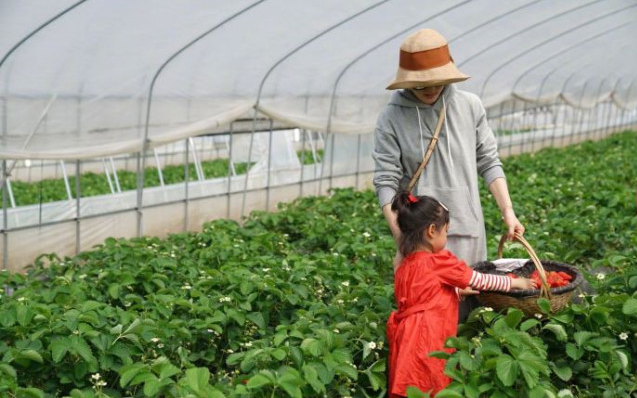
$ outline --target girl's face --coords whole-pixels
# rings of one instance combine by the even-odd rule
[[[447,222],[442,228],[438,229],[432,224],[429,228],[433,227],[433,230],[429,236],[429,243],[432,248],[432,252],[434,253],[438,252],[442,250],[446,247],[447,239],[447,233],[449,224]]]
[[[424,103],[428,105],[432,105],[436,102],[443,90],[445,86],[441,85],[442,86],[437,86],[425,87],[421,88],[417,87],[412,89],[411,90],[418,99]]]

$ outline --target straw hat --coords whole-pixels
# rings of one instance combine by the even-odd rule
[[[449,52],[447,42],[443,36],[433,29],[422,29],[408,36],[401,45],[400,52],[399,67],[395,78],[386,89],[390,90],[405,88],[436,86],[463,81],[471,77],[464,74],[457,69]]]

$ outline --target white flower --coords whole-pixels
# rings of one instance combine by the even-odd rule
[[[494,311],[493,308],[489,307],[485,307],[481,309],[480,312],[481,313],[489,312],[493,312]]]
[[[267,273],[270,269],[271,268],[262,268],[262,271]]]
[[[352,300],[353,303],[357,303],[358,302],[358,298],[357,297],[353,299]]]
[[[603,273],[598,273],[596,276],[598,280],[604,280],[605,278],[605,274]]]
[[[540,319],[544,316],[542,314],[538,313],[534,314],[535,317],[539,319]]]
[[[209,333],[213,333],[215,331],[212,329],[207,329],[208,334]]]
[[[246,347],[250,347],[252,346],[252,342],[246,342],[244,346]]]
[[[367,345],[368,348],[372,350],[376,349],[376,347],[377,347],[375,342],[369,342]]]
[[[230,302],[231,300],[231,298],[226,296],[225,297],[221,297],[219,298],[219,302]]]
[[[151,342],[155,343],[159,343],[160,341],[161,340],[157,337],[155,337],[151,339]]]
[[[339,333],[340,333],[339,329],[334,329],[333,332],[338,334]]]
[[[26,299],[25,297],[24,297],[20,297],[16,300],[20,302],[27,300]]]
[[[157,345],[158,348],[163,348],[164,346],[164,344],[162,343],[160,343],[158,344]]]
[[[345,281],[341,283],[343,286],[348,287],[349,285],[349,281]]]
[[[371,236],[372,235],[368,232],[364,232],[362,235],[366,238],[370,238]]]
[[[584,298],[587,296],[583,293],[582,293],[577,296],[580,298]]]
[[[101,377],[99,373],[95,373],[97,374],[93,374],[91,377],[92,380],[99,380]]]
[[[335,252],[331,254],[333,254],[333,256],[339,256],[339,253]]]
[[[628,334],[625,332],[623,332],[619,334],[619,338],[622,340],[627,340],[628,338]]]
[[[344,304],[344,300],[340,299],[336,301],[338,302],[337,303],[340,305]]]
[[[186,290],[190,290],[193,288],[188,284],[186,284],[182,286],[181,289]]]

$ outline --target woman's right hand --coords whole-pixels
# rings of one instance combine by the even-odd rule
[[[539,288],[535,280],[527,278],[519,277],[517,278],[512,278],[511,281],[511,288],[516,289],[525,290],[535,289]]]

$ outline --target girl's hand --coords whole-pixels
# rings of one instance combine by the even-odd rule
[[[511,281],[511,288],[516,289],[524,290],[537,289],[538,287],[536,282],[532,279],[519,277],[520,278],[512,278]]]

